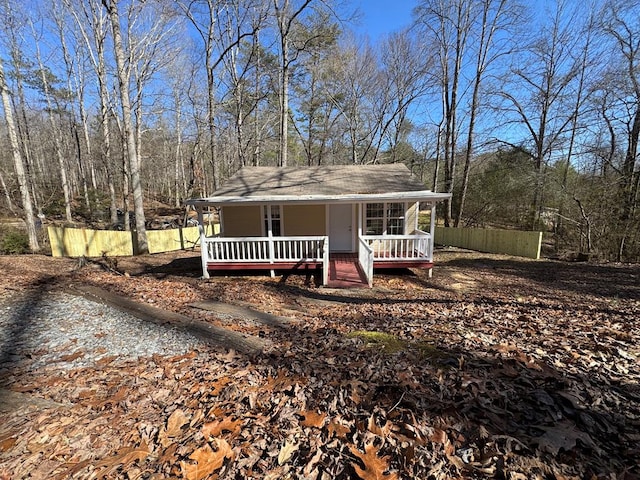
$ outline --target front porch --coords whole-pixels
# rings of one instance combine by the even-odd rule
[[[433,248],[432,235],[417,229],[412,235],[363,235],[358,237],[358,250],[352,253],[338,252],[330,253],[329,236],[264,237],[203,237],[202,252],[203,276],[208,277],[209,271],[246,270],[262,269],[269,270],[273,273],[277,270],[322,271],[322,285],[339,287],[352,286],[364,283],[365,286],[372,286],[374,268],[432,268]]]

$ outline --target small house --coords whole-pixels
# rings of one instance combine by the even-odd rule
[[[194,206],[199,215],[203,277],[209,278],[209,271],[253,269],[283,270],[288,269],[316,269],[322,272],[322,283],[329,286],[372,285],[374,269],[408,267],[432,269],[433,263],[433,239],[436,203],[449,198],[449,194],[431,192],[402,164],[323,166],[286,168],[272,167],[243,167],[210,197],[191,199],[187,203]],[[204,214],[214,209],[219,213],[220,231],[218,235],[207,235],[203,222]],[[432,211],[429,232],[418,228],[419,205]]]

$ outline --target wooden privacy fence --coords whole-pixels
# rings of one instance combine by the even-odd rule
[[[82,229],[48,226],[48,232],[53,257],[99,257],[104,255],[111,256],[130,256],[134,254],[134,248],[133,233],[129,231],[118,231]],[[183,228],[160,230],[147,230],[149,253],[159,253],[184,249],[192,247],[199,242],[199,227],[187,227]],[[217,234],[219,231],[219,225],[214,225]],[[212,228],[207,227],[209,235]]]
[[[542,240],[542,232],[491,229],[459,228],[435,227],[435,244],[453,246],[482,252],[511,255],[539,259]]]

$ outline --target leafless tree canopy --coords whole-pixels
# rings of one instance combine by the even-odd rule
[[[354,2],[334,0],[156,0],[117,2],[110,0],[61,0],[28,2],[1,0],[0,50],[4,115],[0,123],[0,200],[3,211],[24,218],[33,234],[38,214],[68,222],[102,222],[136,229],[140,251],[145,251],[145,209],[151,202],[180,207],[187,198],[211,194],[243,165],[289,166],[404,162],[432,189],[453,193],[452,200],[439,212],[447,225],[545,229],[556,252],[579,251],[608,260],[640,260],[640,163],[637,156],[640,137],[640,9],[635,1],[595,1],[588,7],[576,0],[526,2],[499,0],[416,0],[410,25],[377,39],[364,34]]]

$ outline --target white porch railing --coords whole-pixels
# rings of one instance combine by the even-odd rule
[[[323,266],[324,284],[326,284],[328,277],[329,254],[328,243],[328,236],[300,236],[298,237],[205,237],[202,248],[203,262],[207,265],[219,263],[258,263],[273,264],[276,269],[278,263],[292,263],[321,262]]]
[[[373,252],[374,261],[432,261],[433,255],[433,240],[430,234],[417,229],[413,234],[407,235],[366,235],[359,237]]]
[[[358,253],[359,263],[366,277],[369,287],[372,287],[373,276],[374,258],[374,253],[372,249],[361,236],[359,239],[359,246]]]

